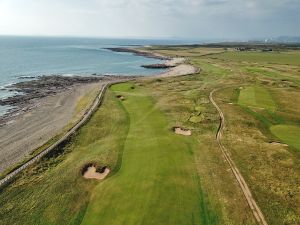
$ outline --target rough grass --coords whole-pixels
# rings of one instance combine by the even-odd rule
[[[149,47],[145,49],[147,50],[151,50],[157,52],[164,55],[171,56],[191,57],[194,57],[208,55],[217,54],[225,52],[226,51],[222,48],[200,47],[182,47],[174,46],[176,47],[165,46],[167,47],[160,46],[157,46],[153,47]]]
[[[298,205],[300,200],[296,193],[298,193],[296,184],[300,182],[299,157],[290,148],[280,144],[275,144],[281,140],[277,140],[270,132],[269,127],[265,127],[265,122],[255,114],[255,116],[237,105],[229,105],[221,101],[227,101],[233,93],[233,89],[228,89],[218,93],[218,102],[225,113],[226,121],[226,130],[223,136],[223,141],[237,165],[250,187],[254,196],[263,212],[268,222],[273,225],[290,224],[296,225],[300,221]]]
[[[299,126],[287,125],[275,125],[270,128],[271,132],[283,142],[294,147],[298,150],[300,150],[300,128]]]
[[[76,136],[72,138],[70,143],[64,147],[59,149],[35,165],[29,168],[23,173],[12,184],[0,191],[0,224],[7,225],[11,225],[16,224],[20,225],[37,224],[45,225],[50,224],[80,224],[83,217],[92,191],[97,182],[90,180],[85,180],[81,175],[81,169],[87,163],[95,161],[112,169],[112,175],[119,168],[121,155],[123,148],[123,144],[127,134],[128,122],[127,114],[111,92],[107,92],[103,106],[93,115],[89,122],[81,129]]]
[[[288,52],[228,52],[211,56],[211,57],[228,61],[234,61],[243,62],[243,61],[255,63],[268,64],[290,65],[300,66],[300,60],[299,62],[300,52],[298,51],[292,51]]]

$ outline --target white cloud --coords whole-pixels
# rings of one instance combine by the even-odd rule
[[[25,0],[0,0],[0,34],[38,34],[51,35],[114,36],[203,36],[209,37],[225,35],[232,36],[249,36],[255,32],[255,35],[266,35],[267,32],[271,35],[286,34],[300,35],[297,22],[300,18],[300,2],[297,0]],[[288,21],[286,20],[292,16],[295,18]]]

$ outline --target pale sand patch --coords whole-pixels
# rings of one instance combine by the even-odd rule
[[[187,64],[181,64],[177,66],[169,69],[168,71],[161,74],[155,76],[162,77],[166,77],[179,76],[193,74],[198,72],[198,68],[195,67],[191,65]]]
[[[117,98],[123,101],[125,100],[124,96],[120,95],[118,95]]]
[[[270,142],[271,145],[279,146],[283,146],[287,147],[288,145],[283,143],[277,142]]]
[[[182,64],[186,62],[186,59],[181,57],[179,58],[178,56],[177,58],[173,58],[169,60],[168,60],[163,64],[170,66],[176,66],[180,64]]]
[[[175,127],[174,130],[175,133],[181,135],[187,136],[191,136],[192,133],[191,130],[185,129],[179,127]]]
[[[83,177],[87,179],[93,179],[102,180],[109,174],[110,170],[110,169],[106,167],[103,172],[104,173],[100,173],[96,171],[96,167],[95,166],[92,166],[88,167],[86,172],[84,173]]]

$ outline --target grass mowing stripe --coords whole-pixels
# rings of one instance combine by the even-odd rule
[[[201,216],[209,217],[205,204],[200,204],[201,200],[204,202],[202,193],[193,161],[193,157],[190,153],[189,148],[189,143],[192,137],[184,137],[173,134],[169,129],[166,117],[156,106],[153,101],[144,90],[138,87],[131,89],[131,84],[114,85],[111,89],[118,95],[122,94],[125,99],[123,104],[130,117],[130,127],[124,150],[122,164],[119,172],[102,183],[95,188],[82,224],[86,224],[90,225],[97,224],[141,224],[145,225],[150,224],[176,224],[180,225],[189,224],[213,224],[208,221],[215,221],[215,219],[205,218],[201,218]]]
[[[239,104],[244,106],[262,108],[270,111],[273,112],[276,110],[276,106],[269,92],[265,88],[257,86],[252,86],[250,87],[246,87],[240,91],[240,94],[238,102]]]
[[[297,149],[300,150],[300,128],[299,126],[291,125],[273,125],[275,126],[271,126],[270,130],[274,135],[285,143],[292,146]]]

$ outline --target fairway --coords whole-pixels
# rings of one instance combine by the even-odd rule
[[[270,128],[271,132],[278,138],[285,143],[291,146],[292,146],[298,150],[300,150],[300,128],[299,126],[287,125],[275,125]]]
[[[260,108],[268,110],[273,112],[276,109],[275,104],[269,92],[265,88],[256,86],[250,86],[252,87],[247,87],[241,90],[239,96],[238,103],[243,106]]]
[[[193,141],[192,137],[185,137],[174,134],[168,124],[165,116],[157,107],[151,98],[139,87],[134,87],[130,84],[118,84],[110,88],[118,95],[122,95],[125,99],[122,103],[130,118],[130,129],[125,144],[121,167],[118,173],[96,186],[94,190],[82,224],[87,225],[99,224],[103,225],[134,224],[161,224],[165,225],[204,224],[214,224],[217,218],[211,218],[206,212],[205,206],[202,202],[200,182],[196,172],[190,147]]]

